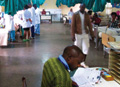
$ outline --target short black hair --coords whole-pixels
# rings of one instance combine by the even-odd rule
[[[11,15],[11,12],[9,12],[8,15]]]
[[[35,4],[33,4],[33,6],[36,10],[37,9],[37,5]]]
[[[92,15],[92,10],[89,10],[88,13],[90,15]]]
[[[24,8],[27,9],[29,8],[28,5],[25,5]]]
[[[95,15],[93,16],[98,17],[98,14],[96,13],[93,14]]]
[[[111,15],[113,15],[117,16],[116,12],[112,12]]]

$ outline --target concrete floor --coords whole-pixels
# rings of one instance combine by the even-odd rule
[[[0,50],[0,87],[22,87],[22,80],[21,80],[23,76],[26,77],[27,81],[27,87],[40,87],[41,83],[42,73],[43,65],[47,59],[48,60],[51,57],[58,57],[60,53],[61,55],[63,50],[67,45],[70,45],[74,43],[71,41],[70,30],[70,26],[61,24],[62,23],[54,23],[52,24],[41,24],[41,34],[40,36],[36,36],[34,40],[29,41],[31,42],[26,42],[8,43],[10,44],[6,47],[1,47]],[[108,67],[108,58],[103,58],[103,54],[102,49],[101,47],[99,51],[94,48],[94,43],[91,43],[91,45],[89,53],[87,57],[86,63],[91,67]]]

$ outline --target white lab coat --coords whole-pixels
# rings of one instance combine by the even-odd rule
[[[31,26],[31,22],[30,21],[26,21],[26,20],[31,19],[31,12],[27,10],[24,10],[22,17],[23,19],[22,27],[25,28],[30,28]]]
[[[6,14],[4,15],[5,19],[5,29],[7,29],[9,31],[15,30],[13,17],[10,15]]]
[[[40,12],[38,7],[35,11],[35,24],[40,24]]]
[[[35,9],[32,5],[32,7],[28,9],[31,13],[31,18],[32,22],[31,26],[34,26],[35,24]]]
[[[14,24],[18,24],[17,25],[19,24],[18,15],[19,14],[15,14],[14,17]]]
[[[22,27],[23,21],[24,20],[21,20],[23,16],[24,10],[21,10],[17,12],[18,20],[18,25],[19,23]]]
[[[70,11],[68,14],[69,18],[73,18],[72,17],[74,13]]]
[[[4,17],[1,17],[0,24],[1,25],[5,25],[5,21]]]

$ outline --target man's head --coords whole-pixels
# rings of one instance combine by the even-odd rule
[[[35,4],[32,6],[36,9],[37,9],[37,5]]]
[[[71,72],[72,71],[78,68],[78,67],[83,60],[84,60],[85,56],[83,53],[77,46],[73,45],[72,46],[68,46],[64,49],[63,54],[64,55],[62,55],[68,64],[70,68]]]
[[[45,11],[45,9],[42,10]]]
[[[83,13],[84,13],[86,5],[85,7],[85,4],[81,4],[80,7],[80,12]]]
[[[9,12],[8,15],[11,15],[11,12]]]
[[[70,11],[73,12],[72,8],[71,7]]]
[[[29,8],[27,4],[26,6],[25,4],[24,9],[28,9]]]
[[[112,12],[111,15],[112,19],[115,19],[117,16],[116,12]]]
[[[94,13],[93,17],[96,17],[94,18],[98,17],[98,14],[97,13]]]
[[[90,15],[92,15],[92,10],[89,10],[88,13]]]

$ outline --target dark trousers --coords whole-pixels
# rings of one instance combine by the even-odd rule
[[[34,26],[32,26],[31,29],[31,35],[33,39],[34,37]]]

